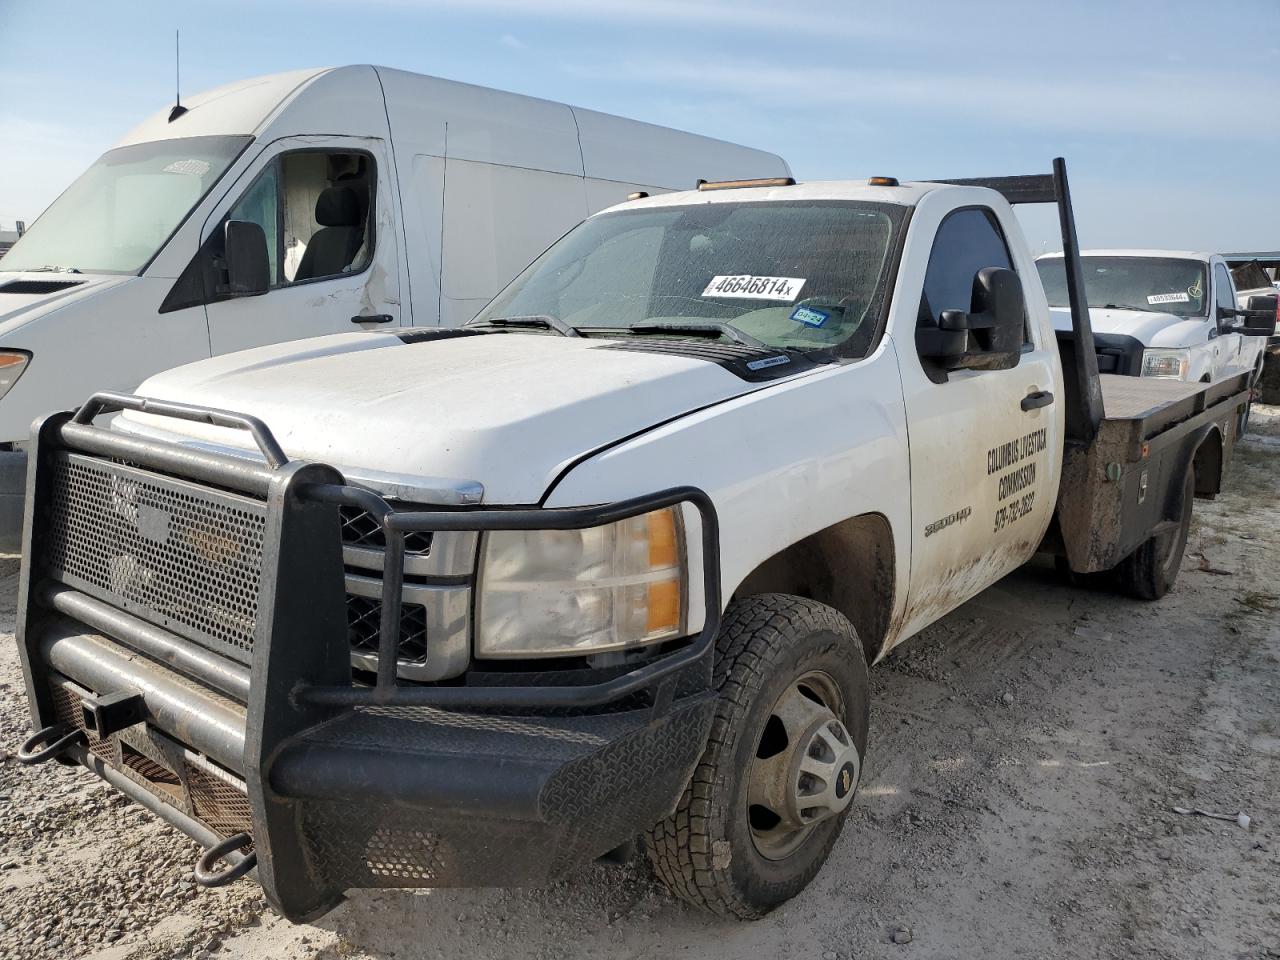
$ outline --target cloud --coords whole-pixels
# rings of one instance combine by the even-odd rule
[[[510,33],[504,33],[499,38],[499,43],[503,46],[513,50],[522,50],[526,49],[526,44],[517,37]]]
[[[1195,140],[1218,139],[1226,128],[1234,137],[1274,143],[1280,136],[1270,125],[1257,123],[1256,105],[1248,99],[1230,95],[1242,79],[1179,69],[1138,69],[1101,78],[1010,75],[944,70],[906,70],[876,67],[792,67],[767,61],[723,58],[715,60],[646,59],[597,64],[564,63],[562,70],[585,79],[608,80],[683,89],[701,95],[716,92],[809,114],[838,107],[880,112],[895,108],[907,114],[926,114],[981,126],[1094,133],[1152,134],[1165,138]]]
[[[723,30],[742,30],[795,33],[815,33],[819,36],[869,36],[884,33],[883,19],[856,15],[858,11],[845,0],[825,0],[807,3],[802,10],[797,4],[785,9],[764,0],[538,0],[537,4],[525,0],[383,0],[394,5],[455,10],[462,13],[498,13],[529,20],[549,19],[578,22],[623,21],[654,27],[686,28],[692,25],[711,25]]]

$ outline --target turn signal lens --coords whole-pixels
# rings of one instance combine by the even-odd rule
[[[2,351],[0,355],[0,397],[4,396],[17,381],[26,368],[30,360],[30,354],[13,351]]]

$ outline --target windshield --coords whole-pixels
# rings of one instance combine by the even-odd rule
[[[1207,316],[1208,288],[1205,263],[1181,258],[1084,256],[1081,260],[1088,305],[1093,308],[1126,309],[1191,317]],[[1063,257],[1038,259],[1037,266],[1049,305],[1057,307],[1069,307]]]
[[[610,213],[588,220],[556,243],[503,291],[475,318],[477,323],[512,317],[547,316],[577,328],[623,328],[638,324],[724,323],[772,347],[808,349],[839,347],[845,355],[863,356],[872,343],[883,300],[892,250],[906,208],[892,204],[839,201],[796,201],[792,202],[721,202]]]
[[[137,144],[107,151],[54,202],[0,261],[0,271],[10,272],[50,270],[134,274],[142,270],[250,140],[248,136],[205,136]]]

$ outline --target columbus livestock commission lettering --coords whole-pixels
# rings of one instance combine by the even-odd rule
[[[997,500],[1002,501],[1034,484],[1036,476],[1036,464],[1032,462],[1003,475],[999,480],[998,496]]]
[[[1046,429],[1042,428],[1002,444],[988,451],[988,475],[996,473],[1046,449]]]

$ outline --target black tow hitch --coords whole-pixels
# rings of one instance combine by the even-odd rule
[[[81,703],[82,726],[78,727],[63,723],[52,724],[37,731],[21,745],[17,754],[18,761],[25,765],[38,764],[54,758],[72,746],[88,743],[88,733],[102,739],[145,720],[146,710],[143,697],[137,693],[118,692],[98,697],[85,697]]]
[[[81,703],[83,722],[85,729],[102,739],[143,721],[146,713],[143,697],[137,693],[118,692],[101,696],[83,699]]]

